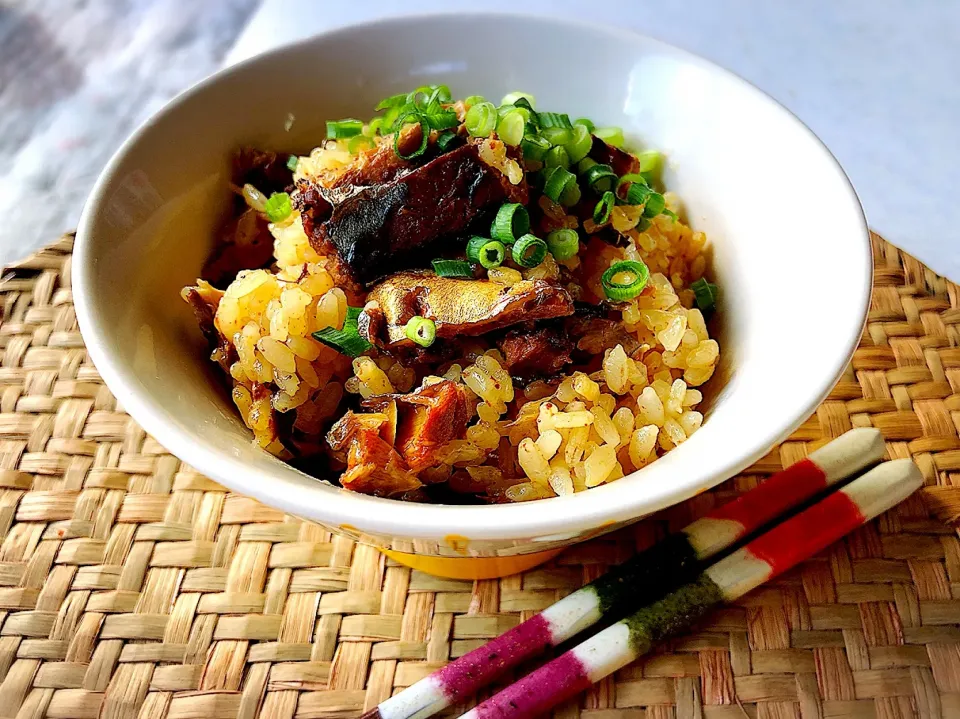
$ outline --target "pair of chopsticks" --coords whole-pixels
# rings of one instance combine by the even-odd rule
[[[497,638],[458,659],[364,713],[362,719],[424,719],[473,694],[519,664],[563,642],[606,617],[628,615],[475,707],[460,719],[516,719],[536,716],[582,691],[650,650],[657,642],[682,632],[720,603],[734,601],[766,581],[798,564],[906,498],[922,484],[922,476],[911,460],[894,460],[877,466],[713,564],[707,561],[794,509],[881,460],[885,447],[878,430],[859,428],[845,434],[736,499],[644,551]]]

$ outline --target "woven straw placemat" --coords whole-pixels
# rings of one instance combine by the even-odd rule
[[[712,616],[708,623],[659,653],[624,669],[556,713],[565,719],[887,718],[960,716],[960,543],[955,529],[933,517],[932,511],[953,521],[960,513],[960,289],[875,236],[876,277],[870,320],[851,366],[826,402],[789,440],[732,482],[625,530],[570,549],[552,563],[519,576],[472,583],[435,578],[389,563],[378,552],[224,489],[170,455],[125,413],[90,363],[77,328],[70,290],[71,236],[8,270],[0,281],[0,535],[0,717],[353,717],[435,668],[498,634],[656,540],[853,426],[878,426],[888,440],[889,457],[914,457],[928,481],[923,492],[793,572]]]

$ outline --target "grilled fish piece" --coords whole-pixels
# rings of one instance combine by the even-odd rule
[[[574,302],[566,290],[543,280],[524,280],[510,287],[492,281],[442,277],[429,272],[410,271],[397,274],[380,283],[369,292],[366,305],[358,320],[360,332],[371,342],[385,348],[410,347],[414,343],[406,337],[404,326],[415,315],[435,321],[437,338],[443,339],[461,336],[475,336],[522,322],[566,316],[574,313]]]
[[[361,415],[349,412],[330,429],[327,440],[333,451],[347,451],[347,470],[340,476],[342,487],[361,493],[387,497],[413,490],[422,485],[393,446],[381,436],[382,427],[387,421],[387,415]]]

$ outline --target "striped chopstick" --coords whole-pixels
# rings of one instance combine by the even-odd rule
[[[682,632],[722,602],[734,601],[758,586],[817,553],[856,528],[902,501],[923,484],[919,468],[909,459],[900,459],[882,464],[798,514],[766,532],[740,549],[709,567],[692,580],[659,600],[602,631],[508,687],[463,715],[460,719],[523,719],[537,716],[575,695],[649,651],[659,641]]]
[[[646,605],[700,574],[701,562],[717,554],[828,487],[878,462],[885,449],[879,430],[861,427],[850,431],[736,499],[644,551],[497,638],[408,687],[363,715],[362,719],[424,719],[473,694],[510,669],[577,634],[605,616]]]

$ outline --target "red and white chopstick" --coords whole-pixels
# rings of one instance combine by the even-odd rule
[[[535,717],[575,695],[649,651],[655,643],[686,629],[719,603],[733,601],[765,582],[817,553],[846,534],[899,503],[923,484],[922,474],[912,461],[903,459],[882,464],[793,517],[778,525],[704,571],[696,578],[661,599],[618,622],[508,687],[463,715],[460,719],[523,719]]]

